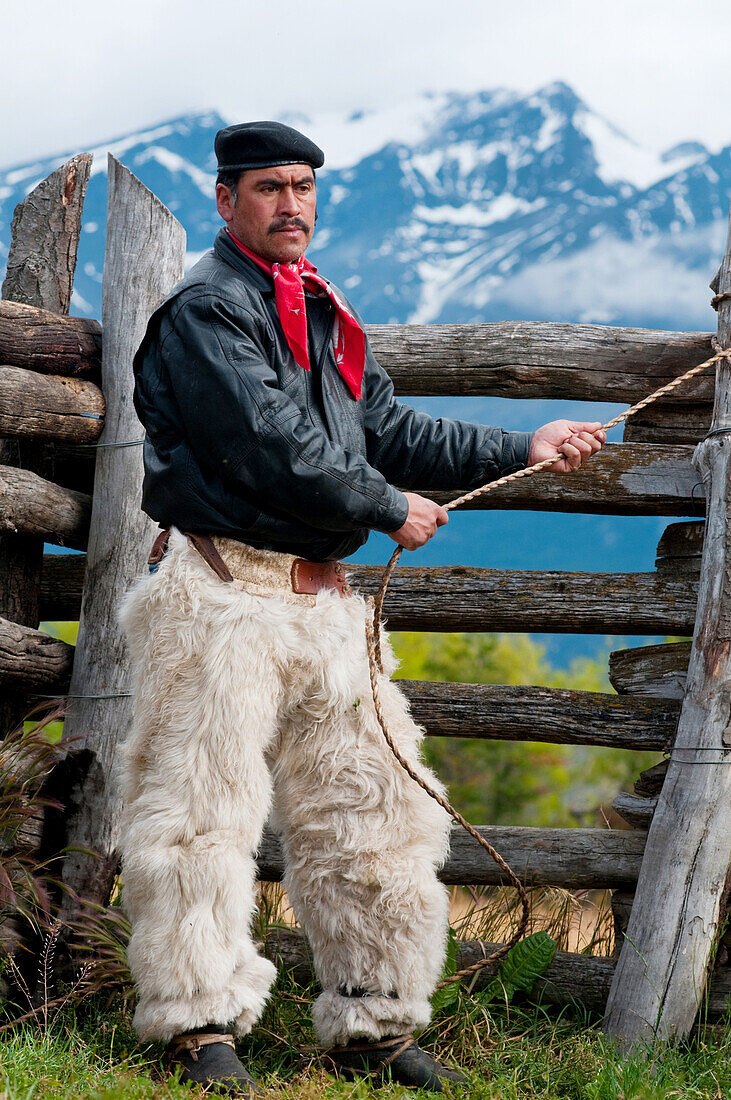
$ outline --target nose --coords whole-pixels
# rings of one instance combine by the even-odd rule
[[[294,217],[300,213],[300,207],[299,202],[294,190],[290,185],[282,188],[279,192],[279,201],[277,207],[277,213],[281,216],[287,216]]]

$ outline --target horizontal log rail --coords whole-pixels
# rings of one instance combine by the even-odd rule
[[[654,573],[606,573],[516,571],[462,567],[396,568],[386,598],[384,610],[390,630],[463,631],[522,631],[558,633],[679,634],[693,632],[698,585],[692,577],[670,578]],[[347,571],[354,586],[366,595],[374,595],[380,582],[382,570],[374,566],[353,566]]]
[[[366,325],[375,356],[390,374],[399,394],[481,396],[633,402],[712,355],[711,333],[661,331],[586,324],[514,321],[463,325]],[[676,396],[676,402],[713,401],[713,373],[693,379]]]
[[[568,475],[555,474],[547,470],[533,477],[518,480],[478,498],[465,507],[478,510],[499,508],[610,514],[703,515],[705,510],[704,486],[691,464],[693,446],[684,446],[609,443],[579,470]],[[424,493],[443,504],[466,490],[458,489]]]
[[[399,394],[444,396],[461,395],[625,401],[633,401],[711,355],[710,333],[680,332],[554,322],[499,322],[461,325],[366,325],[375,355],[390,374]],[[97,321],[68,317],[3,300],[0,304],[0,363],[46,372],[70,375],[98,370],[101,348],[101,330]],[[689,382],[671,403],[713,401],[713,378],[700,377]]]
[[[674,701],[634,698],[593,692],[539,687],[510,687],[499,685],[402,680],[398,683],[409,699],[412,714],[431,736],[464,737],[514,741],[534,741],[558,744],[591,745],[640,750],[666,750],[674,740],[680,705]]]
[[[620,444],[609,445],[576,473],[563,476],[544,471],[534,478],[522,479],[480,497],[467,507],[481,509],[518,509],[609,514],[704,515],[705,505],[702,486],[690,463],[693,448]],[[459,486],[452,490],[424,493],[444,504],[462,491]],[[46,529],[27,533],[44,535]]]
[[[86,547],[91,510],[91,496],[59,486],[28,470],[0,464],[0,531],[39,537],[51,542],[81,550]]]
[[[96,441],[103,430],[105,405],[101,389],[92,382],[80,378],[52,376],[11,366],[0,366],[0,437],[28,438],[69,443],[90,443]]]
[[[638,413],[625,423],[623,441],[627,443],[668,444],[696,444],[705,437],[710,428],[713,407],[711,403],[689,402],[685,404],[668,404],[663,401],[659,401]]]
[[[525,631],[561,633],[584,632],[632,634],[685,633],[693,630],[697,585],[693,577],[670,578],[654,573],[591,573],[494,570],[461,567],[397,568],[386,599],[385,610],[390,630],[467,631]],[[43,620],[78,618],[84,565],[80,555],[45,555],[41,592],[41,615]],[[365,595],[375,594],[383,571],[377,566],[350,566],[347,572],[354,586]]]
[[[25,690],[41,689],[63,690],[70,677],[73,658],[74,647],[41,631],[0,618],[0,682],[7,687]]]
[[[693,630],[697,585],[693,577],[670,578],[654,573],[597,573],[494,570],[461,567],[397,568],[387,595],[385,610],[390,630],[465,631],[522,631],[562,633],[584,632],[631,634],[685,633]],[[41,619],[77,619],[80,603],[84,564],[79,555],[45,555],[41,592]],[[351,566],[347,571],[355,587],[365,595],[375,594],[382,574],[379,566]]]
[[[604,888],[631,889],[637,881],[646,839],[645,832],[602,829],[560,829],[502,826],[482,826],[478,830],[500,853],[521,880],[530,886],[555,885],[570,889]],[[450,856],[438,876],[448,885],[505,885],[500,869],[476,841],[461,829],[452,832]],[[266,829],[258,850],[258,872],[260,878],[269,881],[280,881],[284,866],[280,842],[274,833]]]
[[[95,320],[66,316],[36,307],[0,299],[0,364],[19,367],[44,373],[68,376],[99,374],[101,359],[101,325]]]
[[[549,967],[533,988],[532,995],[541,1001],[561,1005],[574,1005],[579,1003],[590,1012],[600,1014],[604,1011],[616,963],[612,958],[557,951]],[[299,931],[272,926],[267,930],[264,945],[264,952],[278,967],[290,974],[294,981],[303,986],[311,985],[314,975],[311,954],[306,939]],[[715,1018],[726,1014],[728,997],[731,993],[731,969],[725,968],[714,973],[707,1001],[708,1015]],[[467,967],[497,950],[500,944],[460,940],[457,944],[457,969]],[[482,989],[492,980],[500,964],[499,960],[494,966],[488,966],[478,972],[474,979],[474,989]]]

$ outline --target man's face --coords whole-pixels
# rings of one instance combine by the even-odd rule
[[[223,184],[216,185],[217,210],[236,238],[259,255],[271,262],[288,263],[295,261],[304,253],[313,235],[316,203],[316,190],[314,172],[307,163],[246,170],[239,179],[235,195]]]

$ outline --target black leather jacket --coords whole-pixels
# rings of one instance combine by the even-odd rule
[[[134,405],[145,428],[143,510],[161,525],[236,538],[257,547],[293,553],[315,561],[349,556],[366,541],[370,528],[393,533],[407,520],[408,502],[393,482],[405,489],[470,487],[526,465],[531,435],[442,418],[436,420],[396,401],[391,381],[367,347],[362,399],[355,402],[337,370],[332,345],[333,308],[327,298],[307,295],[310,373],[296,365],[277,317],[272,280],[237,249],[222,229],[211,251],[204,255],[152,316],[134,362]]]

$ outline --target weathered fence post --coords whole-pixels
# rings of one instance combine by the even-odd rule
[[[607,1006],[605,1029],[626,1050],[649,1040],[665,1040],[688,1035],[707,985],[709,963],[726,906],[731,843],[731,362],[722,359],[717,365],[712,435],[698,444],[693,458],[706,487],[707,524],[702,557],[700,590],[687,682],[678,731],[667,774],[651,824],[632,911]],[[719,302],[718,335],[721,347],[731,347],[731,299]],[[720,294],[731,293],[731,223],[718,286]]]
[[[129,170],[109,155],[107,226],[102,315],[103,327],[102,386],[106,403],[106,420],[97,457],[83,599],[65,732],[81,738],[89,761],[84,780],[75,795],[67,842],[96,854],[71,853],[64,863],[64,880],[83,898],[105,902],[115,873],[119,799],[114,773],[119,743],[124,736],[130,719],[128,661],[116,614],[120,598],[143,568],[157,528],[141,510],[142,448],[103,446],[141,438],[144,433],[134,410],[132,359],[152,312],[183,273],[186,232],[169,211]]]
[[[69,313],[83,205],[92,161],[91,154],[78,154],[44,180],[16,207],[13,217],[7,271],[2,288],[2,298],[64,314]],[[43,539],[18,534],[0,535],[0,615],[14,623],[34,628],[38,626],[40,581],[42,567]],[[27,696],[21,691],[6,691],[0,702],[0,737],[22,720],[27,710]],[[0,463],[6,466],[19,466],[39,472],[33,444],[2,440],[0,444]]]

